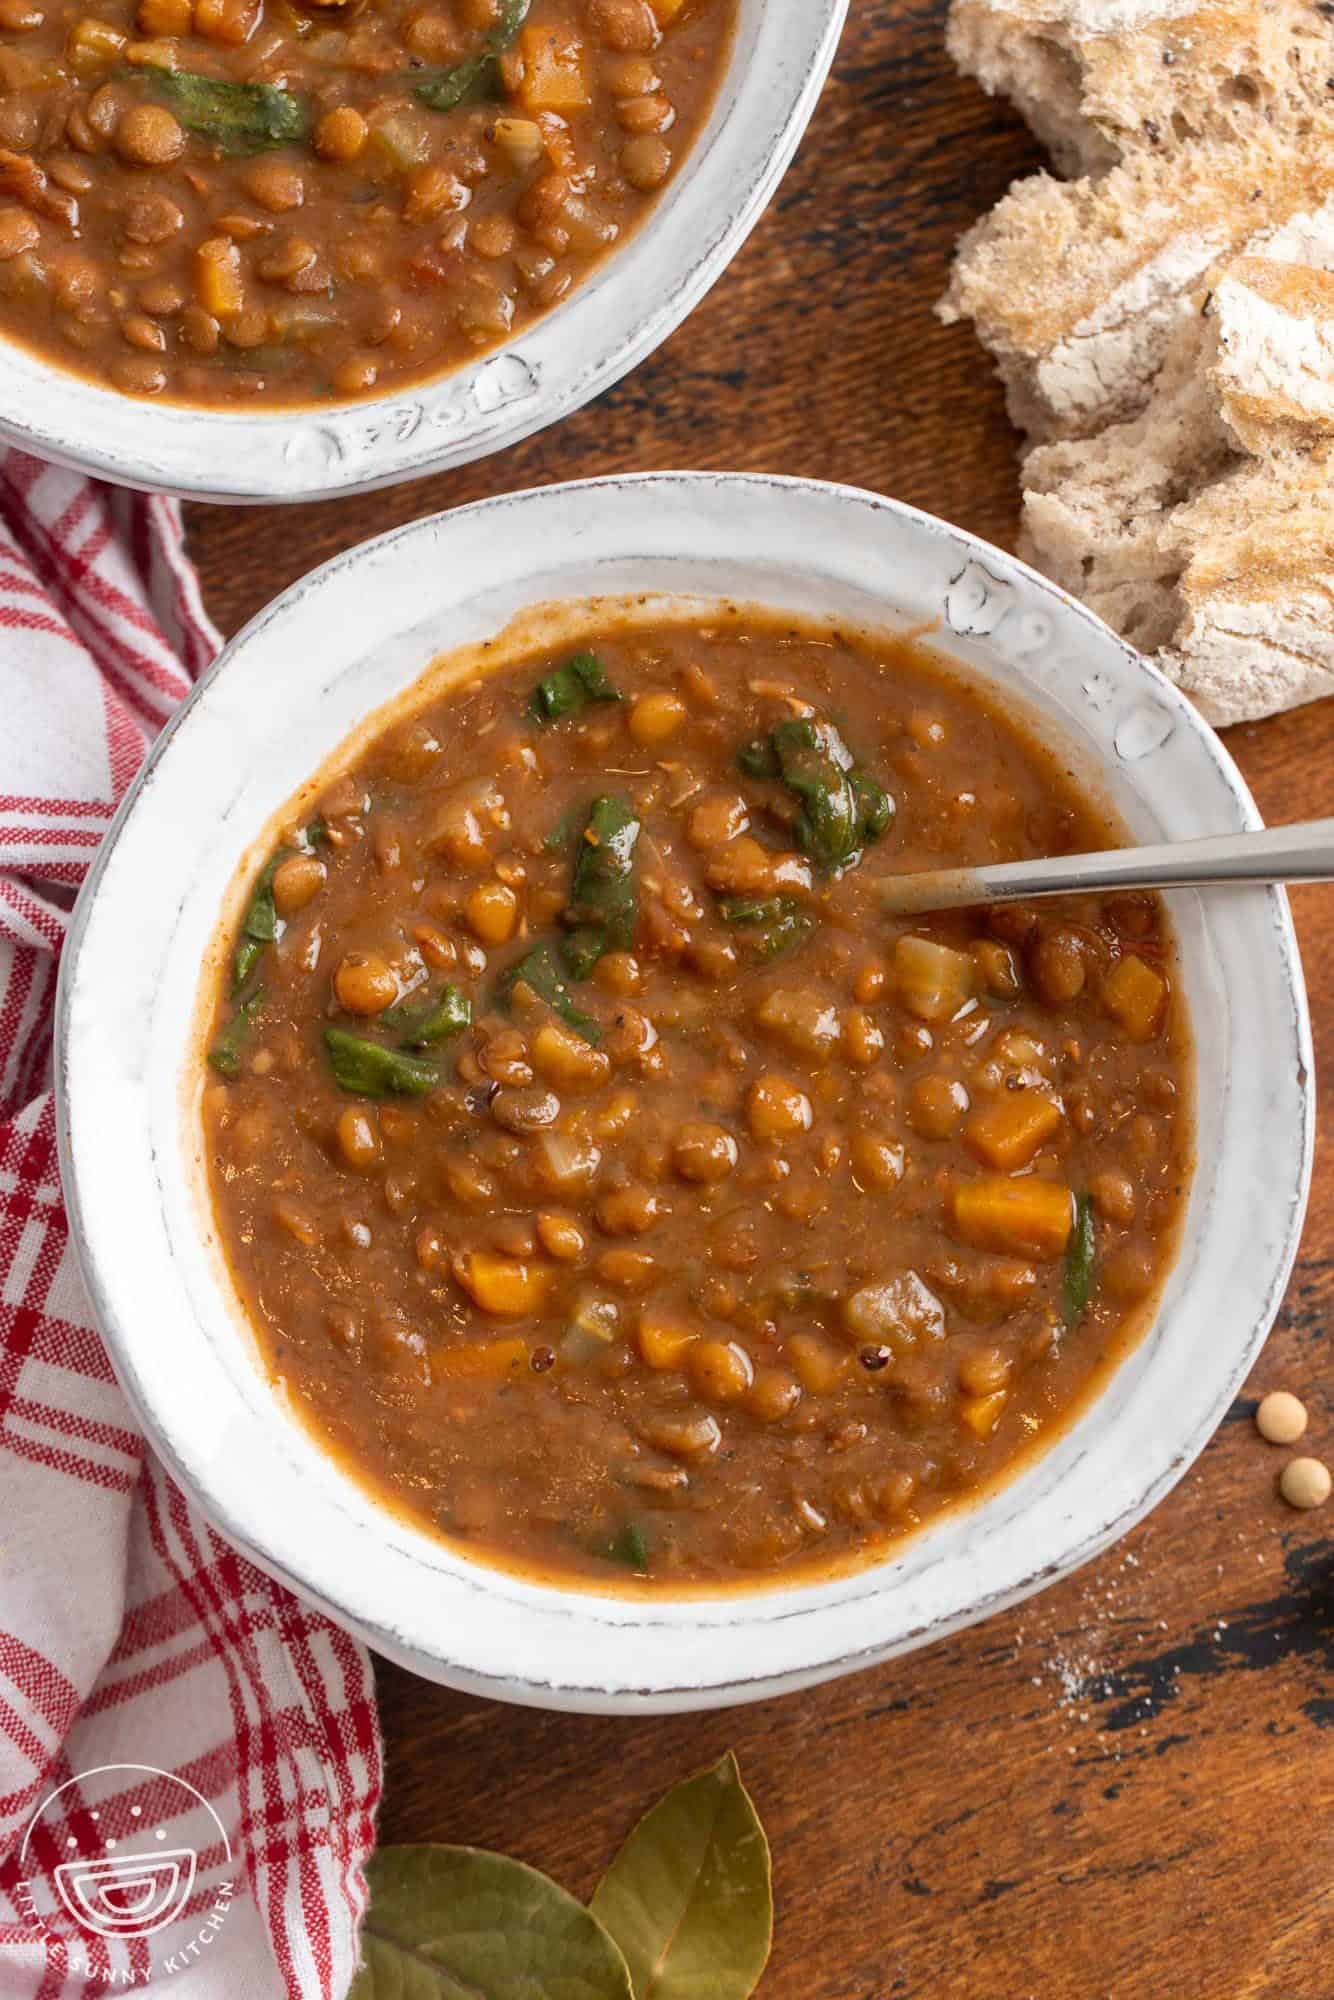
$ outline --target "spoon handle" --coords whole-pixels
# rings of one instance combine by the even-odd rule
[[[1061,894],[1120,889],[1154,889],[1251,883],[1334,881],[1334,817],[1273,828],[1158,845],[890,877],[882,885],[884,908],[902,914]]]

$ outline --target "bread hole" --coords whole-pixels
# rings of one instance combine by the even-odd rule
[[[1068,90],[1078,93],[1082,87],[1082,73],[1079,65],[1070,49],[1059,42],[1044,36],[1036,36],[1032,45],[1033,49],[1054,83],[1063,83]]]
[[[1242,75],[1228,79],[1222,86],[1221,95],[1225,102],[1254,107],[1260,100],[1260,90],[1253,79]]]
[[[1047,113],[1054,116],[1078,116],[1082,105],[1084,90],[1082,70],[1071,51],[1057,42],[1046,37],[1037,36],[1031,46],[1038,75],[1034,79],[1034,96],[1040,98]]]
[[[1142,647],[1145,632],[1155,621],[1154,606],[1142,601],[1137,601],[1122,607],[1123,628],[1127,641],[1138,648]]]

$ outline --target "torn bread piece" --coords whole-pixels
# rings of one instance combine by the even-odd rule
[[[1216,284],[1210,301],[1209,318],[1216,339],[1209,379],[1223,420],[1240,447],[1253,455],[1308,446],[1334,435],[1334,270],[1252,257],[1235,258]]]
[[[1334,440],[1334,200],[1313,215],[1299,215],[1264,241],[1262,254],[1239,257],[1224,265],[1202,305],[1175,332],[1144,409],[1136,418],[1104,428],[1091,439],[1059,441],[1031,449],[1022,464],[1024,552],[1065,587],[1081,597],[1143,651],[1165,644],[1179,614],[1170,597],[1182,562],[1170,514],[1248,455],[1260,456]],[[1294,255],[1319,262],[1285,262]]]
[[[1177,511],[1205,485],[1240,462],[1204,373],[1201,358],[1208,336],[1198,315],[1179,332],[1148,406],[1138,417],[1107,428],[1093,439],[1061,441],[1033,448],[1024,461],[1020,554],[1089,606],[1140,651],[1152,654],[1175,639],[1183,611],[1176,589],[1188,555],[1174,527]]]
[[[1324,445],[1312,452],[1250,461],[1206,488],[1175,516],[1174,529],[1186,558],[1177,587],[1182,613],[1176,633],[1157,655],[1157,662],[1195,701],[1207,719],[1218,726],[1262,717],[1334,692],[1334,508],[1330,501],[1334,446]]]
[[[1334,68],[1334,21],[1311,0],[1261,0],[1261,4],[1195,5],[1189,0],[952,0],[946,42],[956,63],[988,92],[1009,97],[1065,174],[1102,174],[1136,148],[1170,150],[1189,138],[1225,139],[1243,135],[1257,122],[1301,130],[1322,113]]]
[[[1234,142],[1192,141],[1169,154],[1135,154],[1097,180],[1062,183],[1043,173],[1022,181],[963,238],[940,314],[948,322],[969,317],[998,362],[1013,420],[1035,439],[1086,436],[1141,409],[1175,332],[1197,311],[1197,300],[1225,253],[1262,246],[1270,235],[1334,195],[1334,117],[1327,113],[1303,139],[1262,126]]]
[[[1334,691],[1334,404],[1328,375],[1276,364],[1310,360],[1312,292],[1328,305],[1323,337],[1334,340],[1334,275],[1311,267],[1248,257],[1232,264],[1201,312],[1178,331],[1143,413],[1092,438],[1037,446],[1025,459],[1022,552],[1165,669],[1219,726],[1268,714]],[[1287,242],[1312,238],[1300,227]]]
[[[1329,498],[1334,446],[1262,461],[1233,458],[1191,498],[1172,504],[1194,441],[1202,444],[1217,468],[1218,436],[1195,429],[1201,411],[1182,405],[1176,412],[1180,428],[1164,435],[1149,452],[1145,418],[1097,441],[1043,448],[1031,460],[1035,484],[1025,496],[1025,544],[1030,559],[1077,595],[1178,683],[1216,727],[1256,719],[1334,692],[1334,508]],[[1046,489],[1040,482],[1055,473],[1050,454],[1090,454],[1095,462],[1066,468],[1059,482]]]

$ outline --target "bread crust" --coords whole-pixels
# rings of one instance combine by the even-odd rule
[[[1289,264],[1242,256],[1231,263],[1212,294],[1208,312],[1215,335],[1209,376],[1222,419],[1241,449],[1255,456],[1317,445],[1334,433],[1334,270],[1303,264]]]
[[[1217,726],[1258,718],[1334,690],[1334,368],[1312,368],[1313,393],[1299,402],[1291,372],[1275,388],[1274,355],[1311,357],[1313,311],[1323,353],[1334,363],[1334,272],[1268,258],[1240,258],[1175,337],[1143,412],[1092,437],[1037,446],[1024,458],[1022,552],[1161,665]]]
[[[1008,96],[1049,150],[1061,173],[1098,176],[1136,150],[1171,150],[1184,141],[1203,138],[1229,142],[1261,123],[1294,130],[1323,111],[1334,61],[1334,23],[1308,0],[1262,0],[1262,4],[1191,4],[1191,0],[952,0],[946,42],[957,64],[991,93]]]
[[[1098,179],[1063,183],[1044,173],[1022,180],[962,239],[940,313],[947,323],[968,317],[998,363],[1013,420],[1035,439],[1086,436],[1141,409],[1177,328],[1191,317],[1226,257],[1245,248],[1262,252],[1268,238],[1334,194],[1334,116],[1327,112],[1307,141],[1265,128],[1225,149],[1210,141],[1191,142],[1170,154],[1136,155]]]
[[[1327,499],[1332,472],[1330,445],[1309,453],[1246,463],[1204,490],[1181,512],[1176,529],[1190,552],[1178,586],[1183,612],[1176,636],[1159,654],[1159,662],[1217,726],[1259,718],[1334,692],[1334,516]]]

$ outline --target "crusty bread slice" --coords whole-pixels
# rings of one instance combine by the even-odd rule
[[[1202,444],[1215,471],[1220,463],[1217,436],[1197,429],[1198,412],[1184,387],[1178,429],[1151,443],[1144,417],[1101,440],[1042,448],[1029,460],[1034,483],[1025,496],[1025,552],[1177,680],[1216,727],[1258,718],[1334,691],[1334,509],[1329,500],[1334,445],[1262,461],[1237,459],[1188,499],[1171,504],[1184,476],[1192,439]],[[1054,484],[1062,454],[1089,455]]]
[[[1197,297],[1224,255],[1244,247],[1262,248],[1267,237],[1334,194],[1334,115],[1327,113],[1302,137],[1261,124],[1230,142],[1195,139],[1168,153],[1135,153],[1099,179],[1061,183],[1042,173],[1022,181],[963,238],[940,314],[947,322],[969,317],[1000,366],[1013,419],[1035,439],[1086,436],[1141,409],[1175,331],[1197,311]]]
[[[1009,97],[1066,174],[1100,174],[1137,147],[1170,149],[1190,138],[1226,139],[1243,135],[1258,121],[1297,130],[1319,115],[1328,97],[1328,79],[1334,72],[1334,22],[1311,0],[1242,0],[1241,4],[1192,5],[1192,0],[952,0],[946,42],[957,64],[989,92]]]
[[[1022,552],[1176,678],[1218,726],[1268,714],[1334,690],[1334,378],[1319,365],[1320,342],[1334,342],[1334,275],[1310,266],[1251,256],[1231,264],[1200,312],[1177,331],[1144,411],[1092,438],[1039,445],[1025,459]],[[1300,218],[1278,243],[1288,249],[1320,243],[1323,219]],[[1312,304],[1328,316],[1312,332]]]
[[[1214,338],[1209,380],[1224,423],[1240,446],[1253,455],[1316,444],[1334,435],[1334,268],[1276,261],[1258,257],[1239,257],[1230,264],[1214,288],[1208,311]]]
[[[1313,451],[1248,462],[1206,488],[1178,513],[1173,527],[1186,558],[1177,587],[1183,614],[1175,634],[1158,655],[1158,662],[1188,693],[1216,726],[1255,719],[1334,692],[1334,511],[1329,497],[1334,468],[1334,446],[1324,445]]]
[[[1107,428],[1094,439],[1060,441],[1034,448],[1024,460],[1020,553],[1088,605],[1142,652],[1153,653],[1174,639],[1183,612],[1176,588],[1187,556],[1174,529],[1177,512],[1206,483],[1233,467],[1239,457],[1222,423],[1200,361],[1207,334],[1198,315],[1179,331],[1147,408],[1135,418]]]

